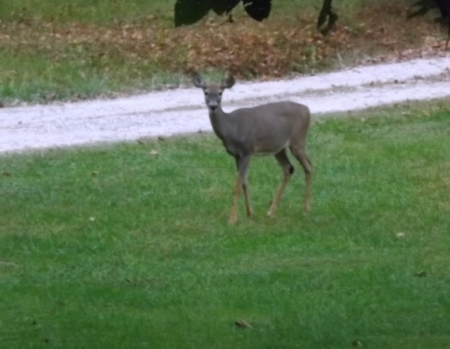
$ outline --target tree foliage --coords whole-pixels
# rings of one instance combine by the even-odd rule
[[[447,49],[450,39],[450,0],[419,0],[412,5],[413,11],[408,14],[407,17],[408,20],[417,16],[424,15],[433,9],[438,9],[441,15],[441,16],[435,19],[435,21],[443,25],[448,26],[448,34],[446,44]]]
[[[271,4],[272,0],[177,0],[175,4],[175,26],[189,25],[195,23],[205,16],[211,10],[218,15],[229,15],[234,8],[242,1],[245,10],[250,17],[258,21],[261,21],[269,17],[271,10]],[[334,25],[338,18],[337,14],[332,11],[332,0],[324,0],[323,5],[318,18],[318,27],[323,35],[327,35]]]
[[[271,0],[177,0],[175,6],[175,26],[179,26],[192,24],[198,21],[206,15],[210,10],[214,11],[217,15],[230,14],[233,9],[242,1],[245,10],[250,17],[258,21],[261,21],[269,17],[271,10]],[[412,12],[408,13],[407,20],[425,14],[431,10],[436,8],[440,11],[441,15],[436,21],[448,26],[448,37],[446,45],[447,48],[450,38],[450,0],[419,0],[412,5]],[[333,0],[323,0],[322,8],[318,16],[317,27],[322,34],[326,35],[331,31],[338,19],[338,15],[333,11],[332,4]]]
[[[229,14],[242,1],[245,10],[250,17],[258,21],[261,21],[269,17],[271,9],[271,0],[177,0],[175,6],[175,26],[179,26],[193,24],[202,18],[211,10],[218,15]]]
[[[323,5],[318,17],[317,27],[323,35],[327,35],[333,27],[335,24],[338,18],[337,14],[333,12],[332,5],[332,0],[324,0]],[[326,23],[326,26],[323,25]]]
[[[448,37],[446,46],[447,46],[450,38],[450,0],[419,0],[411,5],[412,11],[407,15],[407,19],[426,14],[431,10],[437,8],[441,12],[441,17],[437,18],[436,21],[444,25],[448,25]],[[317,25],[322,34],[326,35],[332,29],[338,18],[338,16],[333,12],[332,8],[332,4],[333,0],[324,0],[321,10],[318,17],[318,23]],[[325,22],[327,22],[326,26],[324,27]]]

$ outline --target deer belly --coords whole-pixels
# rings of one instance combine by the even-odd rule
[[[257,147],[254,154],[256,156],[263,156],[274,155],[286,148],[289,147],[290,143],[289,141],[284,141],[286,142],[280,143],[262,144]]]

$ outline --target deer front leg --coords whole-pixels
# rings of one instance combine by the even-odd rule
[[[248,190],[247,177],[247,172],[251,157],[247,156],[242,157],[238,156],[240,157],[235,157],[238,174],[236,182],[234,194],[234,203],[231,212],[229,223],[232,224],[236,223],[237,219],[237,214],[238,204],[241,186],[244,192],[246,207],[247,215],[252,218],[253,212],[250,202]]]
[[[234,203],[232,208],[230,217],[229,222],[231,224],[235,224],[237,221],[237,211],[239,198],[241,186],[240,176],[238,174],[237,178],[234,193]]]

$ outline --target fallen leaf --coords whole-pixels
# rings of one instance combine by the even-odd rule
[[[249,323],[242,319],[238,320],[235,323],[236,326],[242,328],[252,328],[252,327]]]
[[[415,272],[415,276],[420,277],[425,277],[426,275],[426,271],[422,270],[420,271],[416,273]]]

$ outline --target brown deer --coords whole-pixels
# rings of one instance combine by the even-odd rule
[[[234,202],[229,221],[233,225],[237,220],[237,209],[241,187],[244,193],[247,214],[250,218],[254,214],[250,204],[247,178],[248,166],[253,155],[274,155],[284,174],[283,181],[272,202],[268,212],[269,217],[274,214],[288,182],[295,169],[287,157],[287,147],[301,164],[304,170],[306,178],[304,205],[304,213],[309,212],[310,192],[312,180],[312,165],[306,154],[306,139],[310,121],[310,109],[304,105],[288,101],[282,102],[270,103],[254,107],[237,109],[230,113],[223,112],[221,105],[223,90],[233,87],[235,81],[232,76],[228,76],[220,85],[206,84],[200,75],[194,74],[192,81],[195,86],[203,89],[212,127],[215,133],[221,140],[227,152],[235,158],[238,174],[234,194]]]

